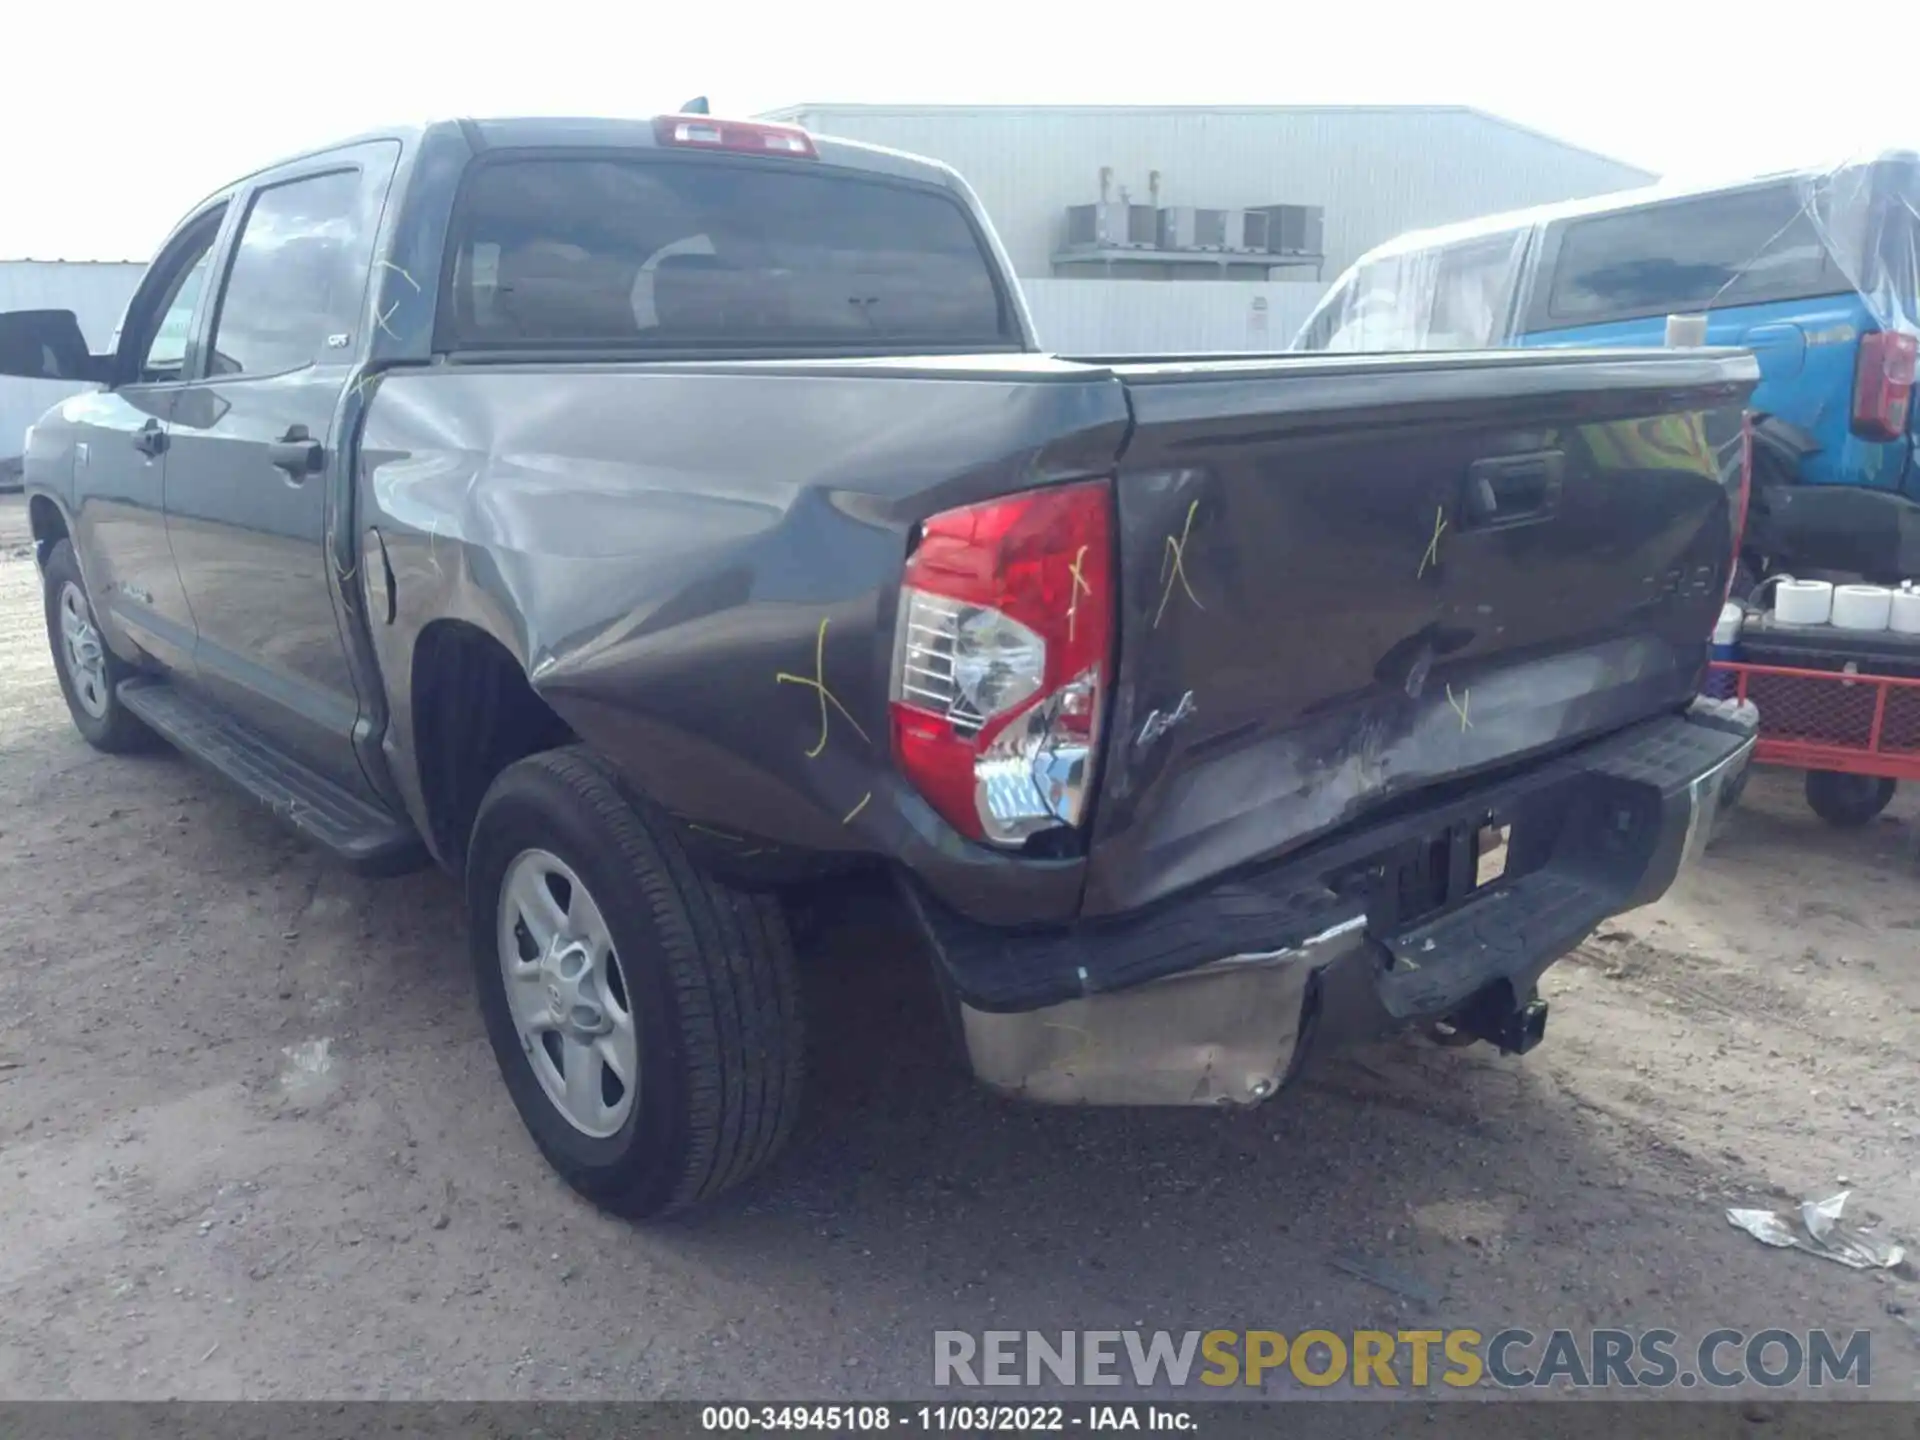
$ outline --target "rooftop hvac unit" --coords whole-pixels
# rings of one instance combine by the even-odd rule
[[[1235,210],[1227,212],[1226,249],[1233,252],[1263,254],[1268,252],[1269,216],[1264,210]]]
[[[1158,245],[1163,250],[1206,250],[1215,251],[1227,249],[1229,211],[1188,207],[1169,207],[1158,210]]]
[[[1324,254],[1324,210],[1318,206],[1275,205],[1265,207],[1268,218],[1267,251],[1271,254],[1318,256]]]
[[[1066,249],[1155,248],[1158,243],[1158,213],[1154,206],[1135,205],[1124,201],[1110,201],[1094,204],[1068,207]]]
[[[1127,204],[1127,246],[1137,248],[1156,248],[1159,242],[1159,215],[1157,206],[1147,205]]]

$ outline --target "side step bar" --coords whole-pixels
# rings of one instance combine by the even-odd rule
[[[239,787],[300,835],[363,875],[395,875],[426,867],[429,855],[410,823],[356,796],[287,755],[254,730],[212,706],[160,680],[137,676],[121,683],[117,694],[128,709],[173,746]]]

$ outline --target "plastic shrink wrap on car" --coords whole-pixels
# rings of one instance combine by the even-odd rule
[[[1480,349],[1517,343],[1517,317],[1527,314],[1543,247],[1529,242],[1539,228],[1562,219],[1609,213],[1667,199],[1712,194],[1712,188],[1659,186],[1517,212],[1401,235],[1369,252],[1338,279],[1292,343],[1295,350],[1355,352]],[[1899,150],[1868,153],[1789,176],[1800,199],[1800,212],[1842,276],[1862,295],[1882,329],[1920,335],[1920,152]],[[1744,260],[1730,265],[1716,298],[1805,241],[1806,228],[1789,223]]]
[[[1807,173],[1799,182],[1803,206],[1833,261],[1866,302],[1874,319],[1886,330],[1920,336],[1920,151],[1900,150],[1866,154],[1826,170]]]

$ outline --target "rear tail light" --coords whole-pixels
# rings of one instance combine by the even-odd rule
[[[906,776],[949,823],[968,837],[1011,848],[1046,830],[1079,825],[1087,818],[1110,671],[1114,622],[1109,487],[1102,481],[1035,491],[937,514],[923,524],[921,541],[907,561],[896,626],[891,709],[896,758]]]
[[[663,145],[757,154],[817,158],[817,152],[807,131],[794,126],[715,119],[707,115],[681,115],[657,116],[654,122],[656,141]]]
[[[1910,333],[1879,331],[1862,336],[1857,362],[1851,421],[1852,432],[1865,439],[1882,442],[1896,440],[1906,433],[1916,368],[1916,338]]]

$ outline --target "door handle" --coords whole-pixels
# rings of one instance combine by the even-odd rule
[[[286,473],[291,480],[298,483],[308,475],[320,471],[323,461],[323,448],[317,440],[312,439],[304,425],[294,425],[278,440],[268,445],[268,458],[274,467]]]
[[[1464,528],[1492,528],[1548,518],[1558,509],[1563,487],[1564,453],[1554,450],[1517,455],[1483,458],[1468,468],[1464,510]]]
[[[156,458],[166,451],[168,443],[167,433],[157,420],[149,419],[141,427],[132,433],[131,442],[134,448],[148,458]]]

